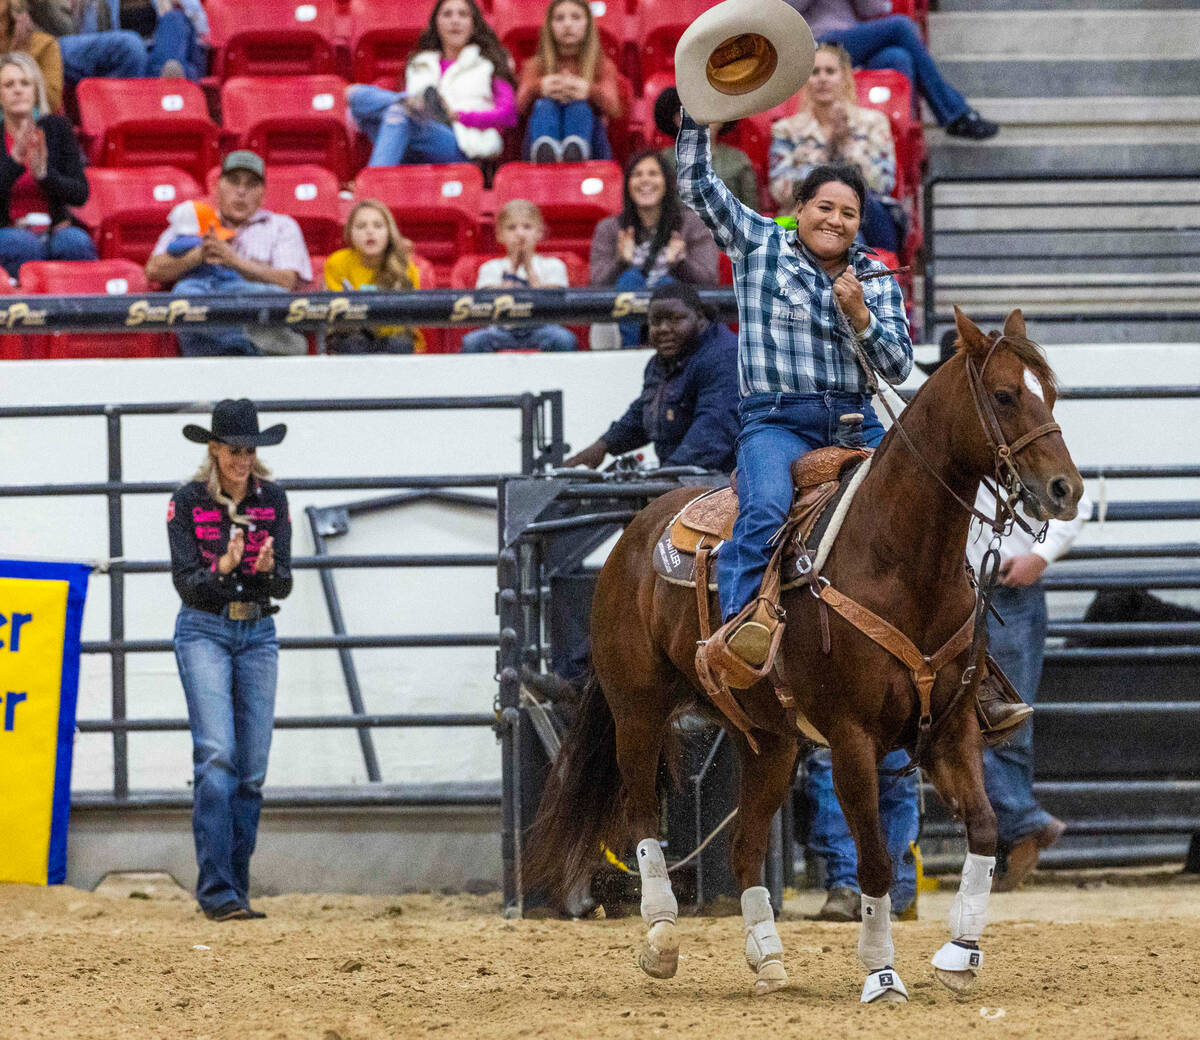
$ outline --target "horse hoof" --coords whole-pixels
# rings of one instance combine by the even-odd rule
[[[778,960],[766,960],[759,966],[754,987],[754,995],[759,996],[767,994],[786,987],[789,981],[782,962]]]
[[[647,935],[645,943],[638,959],[639,966],[649,976],[659,979],[670,979],[676,975],[678,964],[678,940],[675,923],[663,921],[653,925]]]
[[[978,980],[977,972],[968,970],[954,971],[935,967],[935,975],[942,984],[957,994],[966,994],[975,988]]]

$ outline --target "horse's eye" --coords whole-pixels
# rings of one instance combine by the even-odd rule
[[[1002,389],[997,389],[994,393],[994,398],[1000,405],[1007,406],[1014,404],[1014,397],[1009,391]]]

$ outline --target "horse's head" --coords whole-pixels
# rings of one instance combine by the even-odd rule
[[[1037,520],[1074,518],[1083,488],[1082,480],[1052,415],[1057,392],[1053,374],[1039,345],[1028,339],[1022,313],[1016,309],[1008,315],[1002,332],[984,333],[955,306],[959,350],[956,358],[961,360],[977,414],[977,425],[970,451],[981,472],[995,476],[1010,493],[1018,493],[1026,511]]]

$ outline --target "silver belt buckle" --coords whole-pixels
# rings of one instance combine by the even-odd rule
[[[234,601],[227,604],[227,615],[230,620],[240,621],[261,620],[261,605],[255,602]]]

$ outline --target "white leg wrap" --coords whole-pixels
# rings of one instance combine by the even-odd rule
[[[964,864],[960,888],[953,902],[949,917],[949,926],[952,939],[978,943],[986,924],[987,911],[995,865],[995,857],[986,857],[968,853]]]
[[[870,972],[876,972],[891,965],[894,958],[894,946],[891,935],[891,922],[890,917],[891,903],[889,894],[876,898],[862,894],[861,899],[861,911],[862,921],[858,949],[860,959]]]
[[[740,897],[746,936],[745,957],[751,969],[757,972],[765,960],[782,960],[783,950],[781,940],[777,931],[767,889],[761,885],[745,890]]]
[[[676,923],[677,917],[677,901],[672,891],[665,861],[660,845],[653,839],[644,839],[638,844],[636,852],[642,884],[641,914],[646,924],[651,926],[660,922]]]
[[[906,988],[899,976],[891,967],[881,969],[870,972],[865,981],[863,991],[860,999],[862,1003],[871,1003],[890,993],[898,994],[906,1001],[908,996]],[[897,998],[891,997],[889,1001]]]

